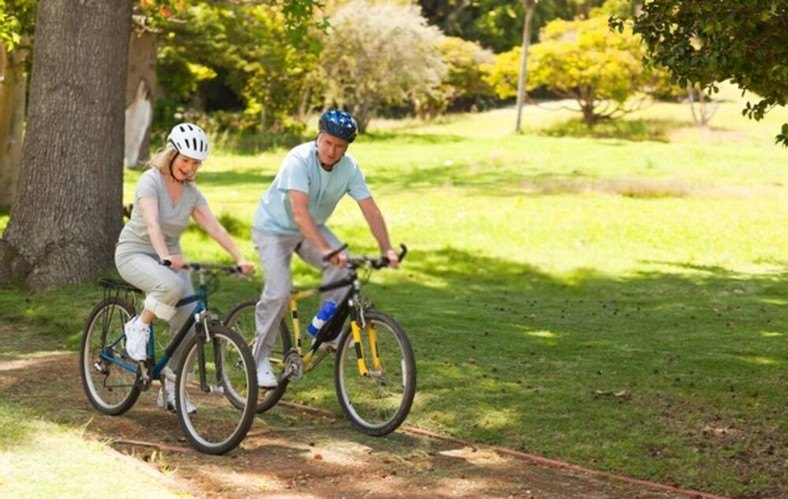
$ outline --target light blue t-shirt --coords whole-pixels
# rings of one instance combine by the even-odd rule
[[[321,167],[317,155],[316,142],[308,142],[295,147],[286,156],[272,184],[262,196],[255,213],[253,227],[255,231],[268,235],[296,235],[300,232],[293,218],[288,191],[295,190],[309,194],[309,210],[318,226],[323,226],[333,212],[341,198],[348,193],[356,202],[368,198],[371,194],[365,182],[364,176],[355,160],[347,154],[328,172]]]

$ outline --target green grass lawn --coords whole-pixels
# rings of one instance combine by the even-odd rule
[[[545,105],[525,109],[525,134],[513,135],[514,109],[451,116],[434,123],[379,121],[351,147],[385,215],[394,241],[407,243],[412,250],[401,270],[378,273],[367,288],[378,307],[398,317],[412,338],[418,363],[418,394],[408,424],[482,443],[500,445],[613,472],[716,493],[773,496],[786,493],[788,318],[788,176],[786,152],[772,140],[788,113],[778,108],[759,124],[742,118],[737,93],[728,91],[710,130],[696,130],[685,104],[658,104],[632,117],[605,138],[554,136],[572,129],[570,112]],[[254,155],[220,152],[204,166],[197,181],[214,209],[238,237],[248,258],[257,259],[248,237],[251,218],[259,196],[270,183],[286,150]],[[0,290],[0,320],[32,323],[75,348],[82,322],[99,293],[88,284],[36,295]],[[329,366],[324,366],[292,388],[286,398],[338,411]],[[348,200],[338,208],[331,227],[359,253],[375,250],[356,205]],[[183,237],[188,257],[203,260],[227,258],[217,246],[193,229]],[[224,282],[215,304],[225,311],[234,300],[258,294],[259,276],[254,283]],[[297,263],[296,283],[315,282],[316,275]],[[127,172],[125,190],[129,202],[138,173]]]

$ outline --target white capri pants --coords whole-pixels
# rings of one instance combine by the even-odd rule
[[[184,270],[175,270],[159,264],[158,255],[127,249],[120,245],[116,247],[115,262],[119,273],[124,280],[145,292],[144,308],[152,312],[161,319],[167,321],[173,335],[182,326],[195,307],[195,303],[190,303],[184,306],[175,308],[175,304],[182,298],[194,294],[194,289],[188,271]],[[176,370],[180,364],[182,355],[180,346],[174,353],[171,364]],[[181,344],[185,345],[195,332],[193,326]]]

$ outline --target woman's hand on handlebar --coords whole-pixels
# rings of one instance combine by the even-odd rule
[[[249,276],[254,274],[255,270],[255,266],[253,263],[246,261],[237,261],[237,266],[240,270],[243,275]]]
[[[185,269],[188,268],[188,263],[184,261],[182,255],[178,254],[171,254],[173,255],[168,255],[161,259],[161,263],[175,270]]]

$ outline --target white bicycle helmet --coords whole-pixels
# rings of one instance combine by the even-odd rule
[[[196,125],[189,123],[182,123],[174,126],[167,138],[168,143],[172,144],[178,152],[188,157],[196,160],[203,161],[208,157],[208,141],[206,135],[202,129]]]

